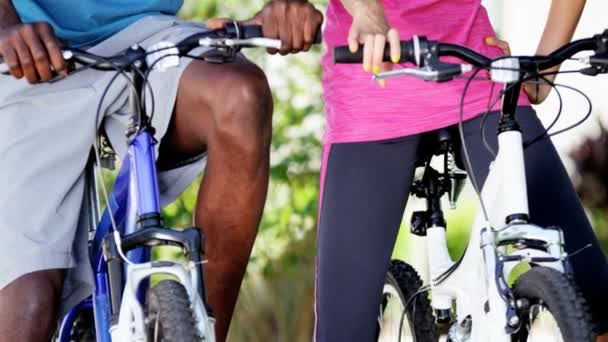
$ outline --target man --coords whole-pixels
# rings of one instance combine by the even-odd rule
[[[89,70],[75,74],[53,84],[39,83],[53,78],[53,73],[66,74],[67,68],[60,51],[61,40],[69,45],[90,48],[93,53],[115,54],[136,43],[146,47],[162,40],[177,41],[206,28],[178,21],[175,16],[183,0],[130,0],[127,6],[108,0],[0,0],[0,54],[7,63],[14,78],[0,78],[0,229],[0,244],[0,341],[49,341],[55,327],[60,304],[80,299],[90,290],[90,274],[82,252],[86,247],[86,235],[79,220],[84,189],[83,169],[98,125],[102,122],[119,155],[125,150],[125,137],[127,84],[123,79],[111,88],[102,106],[104,118],[95,118],[96,107],[112,74]],[[209,301],[217,320],[216,331],[219,342],[225,340],[234,306],[262,213],[267,190],[271,128],[272,100],[265,76],[259,68],[243,59],[230,64],[215,65],[183,58],[179,67],[163,72],[153,72],[150,79],[156,98],[156,111],[153,122],[158,140],[161,192],[175,195],[188,183],[170,181],[177,179],[190,181],[202,168],[201,156],[206,155],[207,162],[195,212],[195,223],[206,235],[206,271]],[[250,22],[262,25],[265,36],[280,38],[283,44],[280,54],[309,50],[323,15],[305,0],[270,0]]]

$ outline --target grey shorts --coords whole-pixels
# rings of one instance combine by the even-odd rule
[[[57,83],[31,86],[24,80],[17,80],[10,77],[0,77],[0,254],[0,290],[23,274],[46,269],[67,269],[63,303],[66,307],[87,296],[92,290],[92,272],[89,267],[87,248],[87,228],[83,216],[84,170],[98,127],[103,125],[119,158],[126,150],[125,132],[129,116],[127,103],[128,95],[127,81],[120,76],[110,89],[103,103],[101,117],[95,117],[102,93],[115,73],[89,70],[71,75]],[[144,48],[163,40],[176,42],[192,34],[205,30],[204,26],[184,22],[172,16],[150,16],[140,20],[109,39],[89,49],[93,53],[112,56],[138,42]],[[191,60],[182,57],[179,67],[151,73],[150,81],[154,94],[156,107],[153,121],[158,141],[166,133],[173,110],[180,76]],[[159,173],[159,185],[163,205],[171,201],[202,171],[204,161],[204,157],[195,162]]]

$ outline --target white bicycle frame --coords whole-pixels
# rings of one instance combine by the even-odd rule
[[[488,218],[481,209],[476,214],[467,249],[457,264],[449,257],[446,240],[446,227],[434,226],[426,229],[425,248],[421,248],[422,265],[426,266],[421,275],[425,284],[430,284],[431,306],[437,310],[451,310],[455,299],[457,324],[469,316],[472,321],[469,341],[509,342],[511,334],[520,324],[516,311],[516,303],[506,282],[513,268],[523,262],[550,267],[564,273],[563,260],[566,254],[563,249],[563,235],[560,230],[542,228],[525,222],[529,216],[522,134],[520,130],[511,128],[498,133],[498,151],[481,192],[481,196]],[[492,62],[492,81],[505,84],[505,90],[519,81],[519,60],[515,58],[504,58]],[[378,74],[373,79],[382,79],[404,75],[410,75],[433,81],[437,77],[430,68],[409,69],[405,68]],[[514,111],[515,107],[503,99],[503,116],[505,105]],[[510,95],[518,94],[520,87],[516,86]],[[532,242],[533,248],[528,247],[526,242]],[[463,72],[471,69],[461,66]]]
[[[423,258],[428,266],[428,278],[422,280],[431,287],[432,301],[431,305],[435,309],[452,310],[452,300],[456,300],[456,311],[458,323],[469,316],[472,321],[470,341],[481,341],[506,342],[511,341],[507,326],[516,326],[519,322],[515,312],[508,314],[509,305],[514,308],[515,302],[504,295],[510,293],[505,281],[515,266],[522,262],[531,262],[556,269],[563,273],[563,238],[560,230],[552,229],[545,229],[516,220],[507,225],[507,217],[514,214],[528,214],[528,201],[526,183],[522,136],[520,131],[512,130],[498,134],[499,151],[490,167],[490,171],[482,191],[482,199],[489,216],[487,221],[482,211],[478,210],[472,229],[469,243],[465,253],[457,265],[450,258],[447,247],[445,227],[432,227],[427,229],[425,254]],[[524,247],[510,253],[504,245],[516,241],[522,242],[530,240],[543,243],[549,247],[545,250]],[[523,256],[524,260],[510,261],[503,260],[506,255],[515,256]],[[533,259],[541,257],[560,261],[536,262]],[[454,268],[447,276],[443,275],[450,268]]]

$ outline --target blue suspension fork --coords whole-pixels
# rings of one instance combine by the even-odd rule
[[[116,222],[121,235],[126,236],[139,230],[151,227],[161,227],[160,205],[154,148],[153,130],[149,124],[141,99],[144,91],[143,86],[143,78],[139,72],[131,69],[130,74],[134,87],[130,90],[129,105],[132,117],[127,136],[129,140],[129,145],[127,153],[110,199],[110,205],[116,204]],[[110,342],[109,329],[112,318],[118,317],[124,286],[124,277],[127,273],[129,265],[123,262],[118,254],[112,235],[107,233],[111,231],[107,209],[98,231],[96,240],[99,252],[96,257],[94,265],[96,272],[96,290],[93,296],[94,300],[98,342]],[[135,263],[142,263],[150,260],[150,248],[138,248],[127,253],[127,257]],[[143,282],[138,292],[138,297],[142,303],[148,286],[148,282]],[[141,50],[129,50],[130,53],[141,53]],[[140,65],[139,69],[142,73],[146,71]]]

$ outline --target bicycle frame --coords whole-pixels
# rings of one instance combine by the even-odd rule
[[[163,229],[161,218],[153,130],[143,108],[138,103],[143,91],[143,80],[140,73],[131,70],[130,75],[135,86],[130,95],[130,107],[132,115],[132,123],[127,134],[129,146],[105,210],[100,219],[94,165],[90,162],[87,168],[87,209],[91,218],[90,232],[95,231],[94,239],[89,238],[89,259],[94,271],[95,290],[92,296],[71,309],[61,323],[58,341],[69,342],[71,330],[76,318],[84,310],[94,310],[97,342],[127,341],[132,339],[131,325],[135,324],[140,335],[144,324],[142,307],[150,276],[161,273],[174,275],[183,284],[190,296],[201,334],[213,334],[212,318],[207,316],[204,282],[201,265],[202,237],[199,229],[194,227],[181,231]],[[188,266],[167,262],[150,262],[151,246],[167,244],[183,247],[188,259]],[[112,233],[113,227],[110,215],[112,214],[122,241],[120,248],[127,251],[127,257],[133,266],[122,259]]]
[[[424,256],[429,272],[420,272],[428,279],[423,279],[426,284],[430,284],[432,295],[432,307],[437,310],[451,310],[453,299],[457,303],[456,314],[459,321],[469,316],[472,321],[470,341],[511,341],[510,334],[517,330],[519,322],[515,300],[506,281],[513,268],[522,261],[547,266],[564,273],[563,254],[563,236],[559,229],[541,228],[528,223],[529,216],[522,135],[515,119],[515,112],[521,84],[506,84],[498,136],[499,149],[482,190],[482,199],[488,214],[489,223],[480,209],[476,216],[467,248],[461,259],[455,263],[451,260],[447,248],[445,227],[434,226],[427,228]],[[517,243],[522,244],[518,250],[509,254],[507,247]],[[536,241],[548,246],[545,250],[531,247]]]

